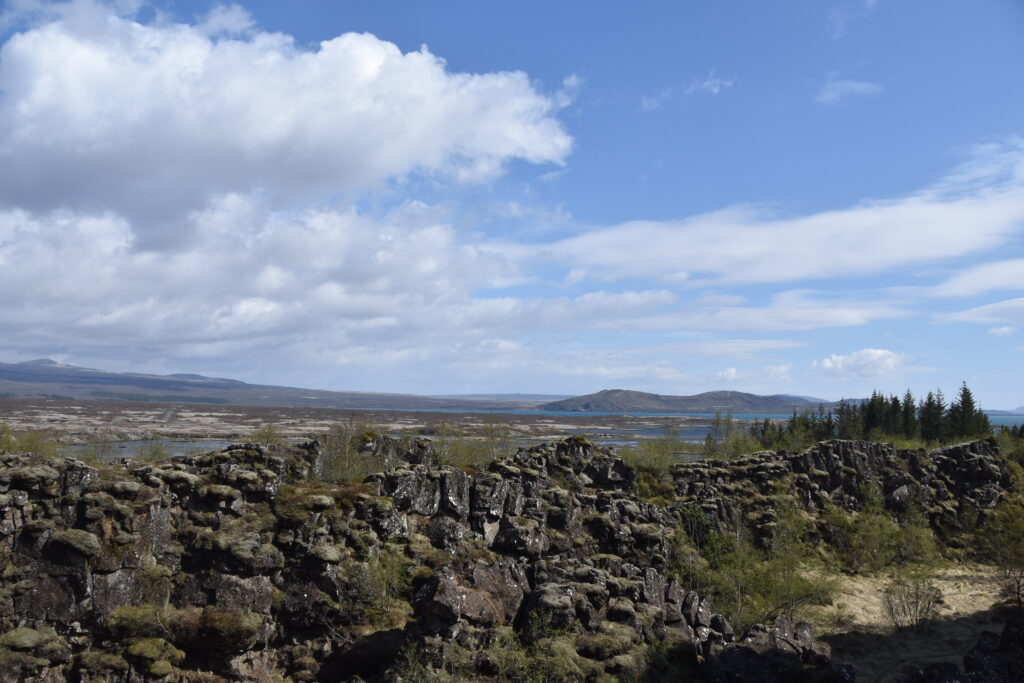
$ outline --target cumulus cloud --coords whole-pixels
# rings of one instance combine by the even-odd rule
[[[826,106],[839,106],[853,98],[880,95],[884,89],[877,83],[844,79],[839,79],[839,72],[831,72],[827,77],[825,82],[816,94],[815,101]]]
[[[876,349],[868,348],[859,350],[847,355],[834,354],[821,360],[813,362],[813,366],[829,374],[850,377],[882,377],[890,375],[903,368],[905,361],[905,355],[885,349]]]
[[[471,292],[516,277],[518,266],[499,254],[465,243],[437,208],[412,202],[374,219],[349,209],[316,208],[301,212],[276,211],[246,195],[230,195],[189,216],[198,237],[185,248],[166,254],[135,250],[130,223],[113,213],[84,216],[63,210],[40,216],[21,210],[0,211],[0,290],[8,293],[0,317],[5,333],[2,348],[29,347],[77,351],[78,357],[119,344],[130,355],[188,359],[242,355],[253,349],[345,365],[364,355],[378,354],[369,366],[421,362],[453,350],[476,354],[511,350],[528,359],[532,351],[517,346],[524,335],[571,330],[576,333],[627,325],[632,318],[650,315],[676,302],[676,294],[658,289],[615,292],[593,291],[578,296],[529,299],[513,297],[475,298]],[[477,346],[490,340],[503,340],[513,345]]]
[[[0,205],[42,212],[65,208],[88,212],[113,211],[130,219],[136,231],[157,230],[223,194],[258,192],[272,200],[294,200],[362,190],[417,171],[469,183],[494,177],[509,160],[562,164],[572,141],[554,115],[567,96],[542,95],[523,72],[472,74],[450,72],[443,60],[424,48],[408,53],[370,34],[345,33],[307,50],[287,35],[258,31],[240,6],[218,6],[197,26],[166,21],[143,24],[92,1],[56,6],[52,19],[15,34],[0,48],[0,128],[6,132],[0,146]]]
[[[0,258],[2,352],[20,358],[49,354],[78,364],[149,371],[197,371],[257,380],[286,382],[285,369],[267,377],[258,367],[289,368],[308,386],[311,368],[335,368],[319,385],[374,390],[437,389],[439,370],[474,381],[552,384],[555,377],[664,390],[666,383],[690,381],[694,358],[728,365],[722,380],[785,381],[790,365],[763,365],[760,354],[803,346],[786,332],[856,325],[914,314],[905,301],[868,292],[842,295],[801,281],[883,273],[999,249],[1020,232],[1024,214],[1024,143],[979,148],[973,161],[921,193],[800,216],[745,205],[676,220],[581,227],[563,207],[542,212],[527,197],[482,200],[465,213],[514,224],[535,223],[530,243],[487,239],[445,195],[452,187],[492,179],[516,159],[542,165],[535,173],[545,181],[560,178],[573,142],[557,117],[572,101],[582,82],[571,76],[550,94],[520,72],[457,74],[426,48],[410,53],[369,34],[344,34],[309,48],[284,35],[263,31],[241,6],[221,4],[193,23],[138,20],[136,3],[12,1],[2,19],[18,29],[0,48]],[[941,297],[990,291],[1017,276],[1018,259],[969,268],[935,289]],[[1024,325],[1010,301],[964,312],[965,319]],[[712,73],[692,90],[713,95],[733,83]],[[430,205],[404,196],[425,177],[435,198]],[[833,356],[820,368],[856,367]]]
[[[212,8],[208,14],[198,26],[198,29],[209,35],[214,36],[221,34],[236,35],[245,35],[252,31],[256,25],[254,18],[245,8],[237,4],[226,5],[218,4]]]

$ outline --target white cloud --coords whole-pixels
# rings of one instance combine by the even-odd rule
[[[967,297],[998,290],[1024,290],[1024,259],[1006,259],[977,265],[963,270],[942,284],[929,289],[928,293],[933,296],[950,297]]]
[[[491,247],[522,263],[554,261],[606,280],[629,278],[658,278],[667,283],[688,282],[690,286],[782,282],[865,275],[984,252],[1002,245],[1020,233],[1024,222],[1024,143],[1014,139],[998,150],[984,150],[985,160],[976,159],[933,186],[899,199],[865,201],[846,208],[798,216],[781,216],[767,209],[739,206],[675,221],[635,221],[595,229],[548,244],[491,243]]]
[[[741,373],[736,368],[730,367],[716,373],[715,377],[720,380],[727,381],[735,381],[741,377]]]
[[[727,306],[701,305],[691,308],[684,308],[670,318],[673,324],[683,329],[736,330],[759,330],[763,331],[800,330],[863,325],[873,320],[906,316],[908,312],[892,305],[884,303],[837,299],[813,298],[805,291],[793,290],[773,295],[767,306]]]
[[[728,356],[747,359],[751,358],[758,352],[805,347],[805,342],[793,340],[765,339],[725,339],[721,340],[690,342],[684,342],[665,347],[663,351],[677,354],[715,356]]]
[[[655,110],[661,108],[664,103],[673,97],[673,87],[666,87],[653,96],[645,96],[641,98],[640,106],[642,110],[647,111]]]
[[[754,381],[783,382],[792,380],[790,373],[793,364],[778,364],[776,365],[769,365],[753,371],[743,371],[730,367],[716,373],[714,378],[722,381],[733,382],[740,381],[749,382]]]
[[[722,90],[730,88],[735,84],[736,78],[725,79],[717,76],[713,68],[703,79],[694,79],[685,90],[685,95],[700,94],[718,95]],[[669,86],[652,95],[648,95],[641,98],[640,107],[642,111],[651,111],[659,109],[667,102],[676,97],[676,88]]]
[[[967,310],[940,316],[940,319],[948,321],[994,323],[1010,323],[1016,325],[1024,325],[1024,298],[1016,298],[975,307]]]
[[[859,350],[847,355],[840,355],[834,354],[819,361],[814,361],[811,365],[829,374],[850,377],[884,377],[895,373],[903,368],[905,361],[904,355],[885,349],[873,349],[869,348]]]
[[[722,90],[730,88],[734,85],[736,78],[724,79],[716,75],[713,68],[704,79],[694,79],[687,90],[687,94],[700,93],[715,95],[719,94]]]
[[[826,81],[816,94],[815,101],[825,106],[838,106],[855,97],[862,97],[880,95],[884,89],[878,84],[874,82],[839,79],[839,72],[833,72],[827,75]]]
[[[994,327],[989,329],[988,332],[990,335],[997,336],[1008,336],[1013,334],[1016,330],[1016,328],[1011,326],[1002,326],[1000,327]]]
[[[199,30],[211,36],[223,34],[232,35],[244,35],[249,33],[256,27],[256,22],[250,13],[243,7],[237,4],[225,5],[219,4],[214,6],[205,18],[198,26]]]
[[[291,201],[362,190],[410,173],[438,174],[466,183],[495,177],[509,160],[562,164],[572,141],[553,114],[570,100],[580,81],[570,78],[554,96],[541,95],[524,72],[472,74],[448,72],[444,60],[424,49],[408,53],[370,34],[346,33],[306,50],[287,35],[255,30],[247,13],[238,6],[217,6],[199,26],[162,21],[144,25],[93,2],[68,4],[49,21],[11,36],[0,51],[0,204],[42,212],[65,208],[84,212],[113,211],[131,220],[134,230],[177,234],[187,212],[202,209],[209,199],[223,194],[258,192],[270,201]]]

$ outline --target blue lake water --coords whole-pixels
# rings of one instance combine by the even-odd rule
[[[62,447],[61,454],[71,457],[79,457],[84,455],[92,449],[100,455],[101,459],[117,462],[124,458],[137,458],[144,454],[146,450],[156,445],[163,447],[170,456],[180,456],[195,453],[201,453],[223,449],[238,441],[218,440],[214,439],[202,440],[150,439],[146,440],[104,442],[100,448],[93,444],[75,444]]]
[[[441,409],[380,409],[380,412],[419,412],[465,414],[524,415],[558,417],[603,417],[618,416],[641,417],[669,417],[692,418],[708,420],[715,418],[716,412],[679,412],[675,413],[630,411],[604,412],[555,411],[539,410],[487,410]],[[768,419],[783,420],[790,418],[793,413],[733,413],[733,419],[739,421],[748,421]],[[990,423],[994,426],[1015,426],[1024,424],[1024,414],[1010,415],[989,415]],[[716,414],[724,417],[724,413]]]
[[[396,412],[469,413],[477,414],[546,416],[554,418],[563,417],[593,417],[597,418],[621,416],[638,417],[666,417],[688,418],[696,422],[683,421],[673,427],[674,434],[683,441],[702,442],[709,432],[709,422],[716,414],[705,412],[667,413],[637,412],[592,412],[521,410],[492,411],[488,410],[433,409],[418,411],[405,410]],[[135,441],[117,441],[104,444],[102,451],[102,458],[115,461],[125,458],[138,457],[155,444],[159,444],[172,456],[176,456],[220,450],[238,441],[212,439],[202,440],[154,439]],[[634,446],[639,441],[666,436],[665,425],[623,425],[604,430],[573,428],[559,431],[569,435],[584,434],[597,442],[611,446]],[[745,422],[767,419],[787,420],[791,414],[753,413],[737,413],[732,416],[737,421]],[[993,427],[1024,425],[1024,415],[988,415]],[[61,453],[73,457],[84,455],[94,445],[77,444],[63,447]],[[524,440],[522,446],[536,441]],[[745,429],[745,425],[739,425],[738,429]]]

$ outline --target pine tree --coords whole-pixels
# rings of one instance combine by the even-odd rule
[[[843,399],[839,401],[836,410],[836,432],[839,439],[859,439],[863,437],[863,431],[859,417],[857,407],[848,403]]]
[[[991,428],[988,418],[978,407],[970,390],[965,382],[963,382],[956,398],[951,404],[947,412],[948,434],[954,438],[965,438],[984,435],[989,433]]]
[[[883,432],[888,436],[896,435],[902,432],[902,406],[898,397],[894,395],[889,398],[888,402],[885,406],[885,410],[883,418]]]
[[[908,387],[902,402],[902,407],[901,424],[903,436],[909,439],[914,439],[918,434],[919,428],[914,397]]]
[[[920,437],[926,441],[937,441],[942,437],[943,425],[943,420],[945,412],[944,400],[940,390],[937,395],[929,391],[925,399],[921,402],[919,411],[920,429]]]

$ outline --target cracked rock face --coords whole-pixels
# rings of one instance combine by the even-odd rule
[[[418,440],[403,454],[396,441],[381,437],[372,446],[393,455],[397,466],[352,485],[317,481],[323,458],[314,442],[301,448],[268,450],[250,444],[164,462],[91,468],[73,459],[22,453],[0,454],[0,664],[3,680],[54,681],[244,680],[248,681],[380,680],[403,647],[416,646],[433,655],[468,657],[484,678],[495,675],[495,663],[481,653],[511,629],[559,634],[548,640],[570,664],[571,678],[610,681],[635,674],[654,642],[693,680],[738,681],[850,680],[847,672],[831,669],[828,652],[804,626],[781,620],[740,637],[709,600],[671,577],[667,560],[682,510],[697,503],[711,521],[760,520],[760,534],[771,534],[771,514],[762,501],[779,480],[792,479],[801,503],[811,512],[828,502],[855,508],[860,484],[872,480],[893,505],[919,503],[934,525],[955,524],[962,506],[992,507],[1010,476],[987,440],[926,453],[897,453],[885,445],[828,441],[800,454],[761,453],[728,463],[687,463],[672,468],[676,499],[666,507],[644,502],[631,493],[636,475],[623,461],[577,437],[520,451],[477,472],[434,466],[429,442]]]

